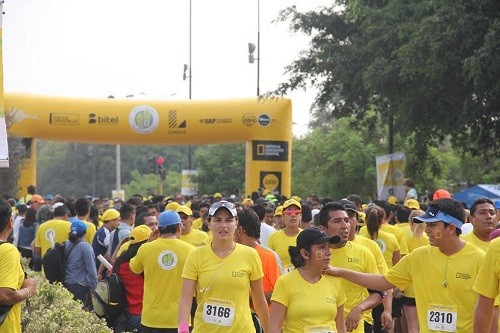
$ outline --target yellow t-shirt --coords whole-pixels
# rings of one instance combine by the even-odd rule
[[[393,260],[392,262],[394,252],[400,250],[399,243],[394,235],[385,231],[379,230],[377,239],[374,240],[379,246],[382,252],[388,268],[391,268],[393,265]],[[359,236],[362,236],[371,239],[367,229],[364,229],[364,231],[360,230]]]
[[[255,331],[251,316],[249,300],[250,281],[255,281],[263,278],[262,264],[256,249],[237,243],[232,253],[223,260],[215,254],[209,244],[194,249],[189,255],[182,274],[183,278],[196,281],[196,295],[198,305],[195,316],[193,333],[250,332]]]
[[[429,240],[427,234],[423,233],[422,237],[417,238],[413,236],[413,235],[410,228],[409,230],[409,234],[405,232],[404,237],[408,246],[408,249],[410,253],[416,249],[416,248],[424,246],[429,245]],[[406,297],[415,298],[415,294],[413,286],[413,284],[410,285],[410,286],[406,288],[403,292]]]
[[[337,332],[335,319],[337,315],[337,308],[346,302],[346,296],[344,292],[340,278],[327,275],[322,275],[318,282],[312,284],[303,279],[297,268],[278,278],[271,300],[282,304],[286,307],[286,311],[283,326],[282,333],[300,333],[309,332],[306,327],[315,326],[324,326],[324,329],[317,332],[322,332],[332,330]]]
[[[378,244],[374,241],[370,239],[365,237],[355,236],[353,242],[364,246],[369,249],[369,250],[374,256],[376,261],[378,272],[379,274],[383,274],[387,273],[388,269],[385,259],[381,250]]]
[[[143,244],[139,249],[136,256],[129,261],[131,271],[137,274],[144,272],[144,287],[143,306],[141,322],[144,326],[155,328],[178,328],[178,322],[177,317],[182,283],[181,274],[188,255],[195,247],[178,239],[171,239],[159,238],[153,241]]]
[[[124,242],[117,250],[116,258],[117,258],[125,251],[129,248],[130,244],[130,240],[128,240]]]
[[[490,246],[486,253],[485,259],[477,277],[474,283],[473,288],[476,292],[489,298],[495,298],[499,296],[500,282],[500,238],[496,238],[490,242]]]
[[[201,217],[200,217],[196,219],[192,222],[191,228],[193,229],[197,229],[201,231],[202,225],[203,225],[203,221]]]
[[[92,244],[93,239],[96,232],[96,228],[94,224],[87,221],[83,221],[87,227],[86,233],[85,234],[83,238],[86,241],[90,244]]]
[[[192,245],[197,247],[203,245],[207,241],[208,237],[207,233],[203,231],[196,229],[192,228],[190,232],[189,233],[185,235],[181,234],[180,237],[181,240],[186,242]]]
[[[55,243],[61,243],[69,239],[69,236],[71,224],[69,221],[63,220],[48,220],[40,225],[36,233],[35,240],[35,247],[41,247],[41,257],[51,248],[51,235],[53,238]]]
[[[490,243],[486,241],[484,241],[480,239],[475,235],[473,231],[470,232],[464,235],[461,235],[461,238],[466,241],[471,243],[482,249],[482,250],[486,252],[488,249]]]
[[[283,271],[285,273],[292,271],[295,268],[292,263],[288,250],[290,246],[296,246],[296,241],[298,234],[292,237],[286,235],[283,229],[275,232],[270,235],[267,241],[266,246],[277,253],[282,263]],[[299,229],[299,232],[303,229]]]
[[[0,287],[5,288],[9,288],[13,290],[19,290],[24,282],[24,272],[20,263],[20,256],[19,252],[15,246],[9,243],[0,244]],[[0,327],[0,333],[21,333],[21,302],[18,302],[11,308],[7,317]]]
[[[456,322],[456,333],[468,333],[472,332],[474,309],[477,299],[477,293],[471,288],[477,276],[485,255],[484,251],[469,243],[465,243],[464,247],[458,252],[450,256],[446,256],[436,247],[430,245],[418,248],[406,256],[385,275],[387,281],[403,290],[413,282],[415,289],[415,296],[420,328],[420,332],[427,333],[446,332],[438,329],[432,331],[427,325],[444,324],[440,321],[443,317],[452,323]]]
[[[330,265],[337,267],[344,268],[358,272],[378,274],[378,271],[375,259],[372,253],[362,245],[348,241],[346,245],[340,248],[331,248],[331,254]],[[369,295],[367,289],[344,279],[341,279],[342,287],[345,292],[347,300],[344,306],[344,318],[346,318],[352,309],[357,305],[366,299]],[[351,332],[364,333],[364,328],[363,319],[371,324],[373,322],[371,314],[371,310],[363,311],[363,316],[356,330]]]

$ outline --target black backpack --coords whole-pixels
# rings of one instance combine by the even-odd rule
[[[123,283],[118,273],[119,266],[116,262],[113,268],[113,273],[107,276],[97,283],[96,288],[92,291],[91,298],[94,311],[98,317],[106,319],[108,323],[112,323],[117,318],[126,310],[127,306],[126,291]]]
[[[55,242],[55,247],[48,250],[42,258],[42,262],[43,270],[47,279],[50,283],[54,283],[59,282],[64,283],[65,277],[65,264],[67,259],[75,247],[80,241],[76,241],[70,248],[67,254],[65,252],[64,242],[61,244]]]

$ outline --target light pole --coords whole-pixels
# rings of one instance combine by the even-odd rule
[[[257,47],[256,45],[252,43],[248,43],[249,57],[249,63],[253,64],[256,59],[257,61],[257,95],[259,98],[260,94],[260,0],[257,0]],[[257,56],[255,59],[254,54],[255,50],[257,50]]]
[[[192,0],[190,0],[189,3],[189,64],[184,64],[183,79],[185,81],[188,77],[189,90],[189,94],[188,96],[190,101],[192,98]],[[192,171],[192,146],[188,144],[188,169]]]

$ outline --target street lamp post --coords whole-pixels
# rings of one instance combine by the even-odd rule
[[[253,64],[256,59],[257,61],[257,97],[261,96],[260,95],[260,0],[257,0],[257,47],[256,45],[252,43],[248,43],[249,57],[249,63]],[[254,56],[254,53],[256,49],[257,51],[257,57]]]

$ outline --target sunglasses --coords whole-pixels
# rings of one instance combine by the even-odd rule
[[[293,216],[301,214],[301,210],[297,209],[290,209],[283,211],[283,214],[286,215]]]

